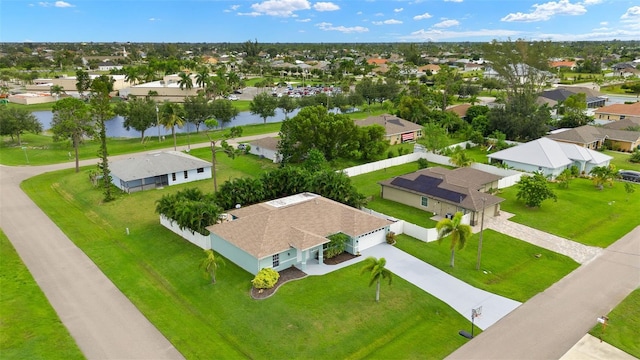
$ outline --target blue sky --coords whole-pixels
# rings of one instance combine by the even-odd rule
[[[25,0],[0,0],[0,42],[224,42],[242,42],[257,39],[259,43],[287,42],[329,43],[342,42],[401,42],[482,41],[516,39],[564,41],[571,40],[640,40],[640,2],[625,0],[552,0],[344,0],[322,1],[294,0],[130,0],[126,1],[82,0],[41,1]]]

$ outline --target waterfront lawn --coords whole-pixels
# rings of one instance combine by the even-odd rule
[[[17,142],[6,136],[0,137],[0,164],[13,166],[20,165],[42,165],[74,161],[74,149],[69,141],[54,142],[50,134],[34,134],[26,133],[21,136],[22,146],[18,146]],[[173,150],[173,138],[167,134],[164,141],[160,141],[147,131],[147,138],[143,144],[140,138],[108,138],[107,145],[110,156],[128,153],[161,149],[168,149]],[[208,143],[209,139],[205,133],[200,130],[200,133],[182,134],[177,134],[177,142],[178,150],[184,150],[187,144]],[[281,123],[269,123],[265,125],[253,125],[243,126],[243,136],[248,136],[275,132],[279,131]],[[96,158],[100,144],[98,140],[86,140],[79,148],[79,159],[83,160]],[[214,139],[221,139],[226,129],[209,132]]]
[[[0,357],[6,359],[84,359],[83,355],[68,331],[63,325],[46,298],[4,233],[0,230],[0,353]]]
[[[504,189],[497,195],[506,199],[501,205],[502,210],[516,214],[510,220],[575,241],[592,246],[606,247],[617,240],[640,224],[638,213],[640,206],[640,186],[633,184],[636,192],[626,193],[624,183],[616,181],[613,187],[605,186],[603,190],[598,190],[589,179],[578,178],[571,181],[568,189],[561,189],[555,184],[550,185],[558,198],[557,202],[550,200],[544,201],[539,208],[529,208],[516,199],[517,185]]]
[[[369,278],[359,273],[361,266],[357,264],[325,276],[305,278],[285,285],[271,298],[259,301],[252,300],[249,295],[251,275],[229,261],[219,270],[217,285],[211,285],[198,266],[204,255],[201,250],[159,225],[158,215],[154,213],[155,201],[164,195],[192,185],[186,184],[120,196],[112,202],[103,205],[101,191],[90,186],[85,168],[79,175],[67,170],[40,175],[23,182],[23,188],[48,215],[99,267],[176,347],[187,358],[208,358],[213,354],[220,358],[289,358],[315,358],[323,354],[338,358],[361,358],[373,356],[383,358],[443,358],[467,341],[456,334],[459,329],[468,327],[468,320],[440,301],[397,277],[392,285],[382,285],[380,303],[375,302],[375,287],[368,287]]]
[[[489,229],[484,231],[480,271],[475,270],[476,265],[479,234],[474,234],[463,250],[456,250],[455,257],[455,268],[450,267],[450,238],[443,239],[442,243],[434,242],[427,243],[405,235],[398,235],[396,246],[400,249],[469,284],[476,287],[517,301],[524,302],[550,286],[577,268],[580,265],[570,258]]]
[[[638,329],[640,329],[640,287],[630,294],[607,315],[608,319],[606,330],[603,333],[602,325],[598,323],[591,329],[590,334],[595,337],[598,338],[635,357],[640,359],[640,343],[638,340]]]

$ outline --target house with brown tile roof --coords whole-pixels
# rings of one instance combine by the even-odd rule
[[[636,102],[632,104],[614,104],[596,109],[594,113],[595,115],[595,119],[602,120],[606,120],[615,121],[622,120],[626,118],[635,118],[640,119],[640,102]]]
[[[308,264],[323,264],[323,247],[330,242],[328,236],[340,233],[347,235],[349,239],[346,248],[349,253],[356,254],[365,249],[385,242],[391,221],[377,217],[362,211],[312,193],[302,193],[296,195],[231,210],[226,215],[226,221],[207,227],[210,232],[212,249],[252,274],[256,274],[263,268],[272,268],[279,271],[295,266],[304,270]]]
[[[486,193],[491,189],[497,189],[499,176],[468,167],[459,168],[452,170],[439,167],[432,167],[379,182],[381,186],[381,197],[439,215],[454,214],[459,211],[470,215],[470,223],[474,226],[479,220],[484,209],[485,216],[493,217],[499,215],[500,203],[505,199]]]
[[[428,64],[418,68],[418,71],[421,72],[426,73],[427,71],[431,71],[431,73],[435,75],[436,74],[439,72],[441,67],[439,65],[435,64]]]
[[[570,129],[552,134],[547,135],[546,137],[556,141],[574,144],[584,147],[588,149],[597,150],[601,148],[605,145],[610,148],[620,151],[627,151],[631,152],[640,147],[640,132],[635,131],[619,130],[608,128],[585,125],[579,127]]]
[[[455,105],[448,107],[446,111],[452,112],[462,119],[465,119],[467,114],[468,109],[473,105],[469,104],[457,104],[459,105]]]
[[[561,61],[554,61],[550,62],[549,66],[552,68],[564,68],[572,70],[576,68],[576,62],[574,61],[563,60]]]
[[[423,130],[422,126],[407,120],[402,119],[396,116],[388,114],[384,114],[376,116],[371,116],[362,120],[356,120],[355,124],[359,126],[368,126],[376,124],[385,127],[385,139],[389,141],[391,145],[407,142],[415,141],[417,139],[423,137]]]

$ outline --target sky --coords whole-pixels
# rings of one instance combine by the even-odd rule
[[[414,42],[481,42],[513,39],[564,41],[621,40],[640,40],[640,0],[559,0],[555,1],[503,0],[344,0],[322,1],[294,0],[75,0],[44,1],[24,0],[0,0],[0,42],[232,42],[257,41],[261,43],[333,43]]]

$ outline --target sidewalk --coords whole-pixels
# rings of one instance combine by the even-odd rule
[[[510,299],[481,290],[469,285],[458,279],[388,244],[380,244],[363,251],[361,256],[337,265],[308,265],[305,272],[310,275],[321,275],[361,261],[370,256],[378,258],[383,257],[388,261],[386,268],[398,276],[413,284],[446,303],[466,318],[470,319],[472,310],[482,306],[482,315],[475,319],[475,325],[484,330],[492,325],[522,304]]]

